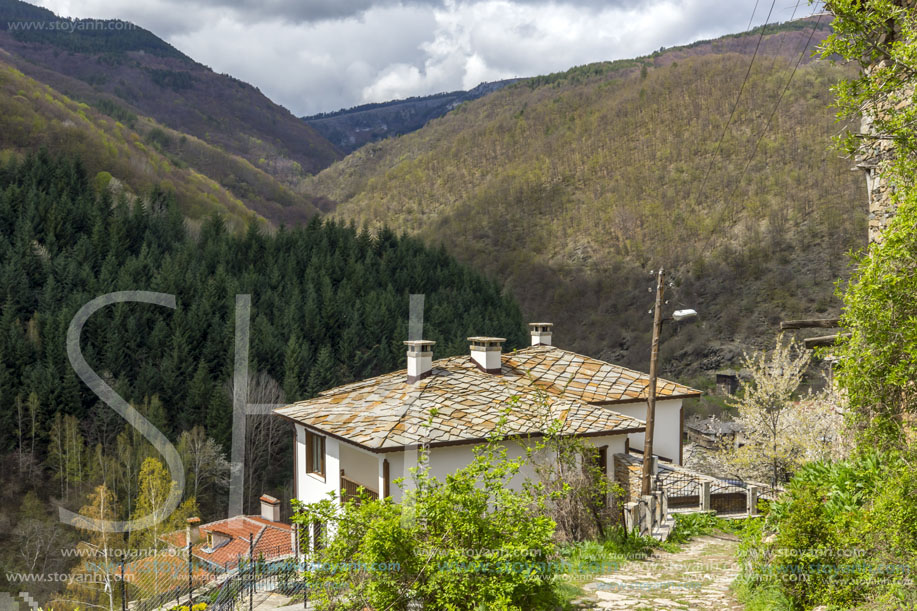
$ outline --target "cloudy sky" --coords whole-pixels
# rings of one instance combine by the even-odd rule
[[[301,116],[365,103],[472,87],[483,81],[544,74],[595,61],[639,56],[657,49],[740,31],[764,22],[772,3],[761,0],[530,0],[30,0],[64,16],[124,19],[144,26],[202,64],[254,84],[275,101]],[[813,11],[806,0],[776,0],[770,22],[808,15]]]

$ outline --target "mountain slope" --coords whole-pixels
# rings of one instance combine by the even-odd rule
[[[482,83],[469,91],[456,91],[363,105],[334,112],[324,113],[302,118],[310,125],[344,152],[349,153],[368,143],[416,131],[432,119],[441,117],[460,104],[477,99],[513,83],[518,79]]]
[[[73,98],[90,104],[103,99],[116,101],[137,113],[152,117],[162,124],[187,133],[240,156],[271,174],[292,184],[303,174],[316,172],[340,157],[334,146],[301,120],[268,99],[255,87],[226,75],[217,74],[192,60],[149,32],[126,22],[62,19],[47,10],[15,0],[0,0],[0,46],[24,61],[16,62],[16,68]]]
[[[256,216],[243,201],[211,178],[196,171],[162,149],[155,141],[141,137],[140,133],[153,133],[160,140],[185,140],[185,146],[217,159],[226,168],[245,166],[244,160],[232,157],[203,143],[158,125],[148,118],[133,116],[133,129],[89,106],[75,101],[24,75],[7,62],[9,55],[0,48],[0,157],[46,149],[78,155],[86,167],[97,178],[97,186],[143,196],[157,185],[175,193],[181,203],[183,212],[189,217],[198,218],[214,213],[224,214],[234,225],[240,226]],[[274,183],[270,177],[263,175],[263,181],[268,184]]]
[[[522,82],[465,105],[413,134],[364,147],[308,181],[307,188],[340,204],[335,215],[376,226],[383,222],[447,246],[455,255],[502,279],[533,318],[554,319],[560,344],[636,366],[644,366],[648,357],[651,298],[647,272],[663,264],[674,272],[673,304],[690,305],[702,313],[699,323],[672,332],[662,347],[665,366],[677,371],[711,369],[735,359],[745,347],[771,337],[780,318],[838,309],[832,285],[846,270],[845,251],[865,244],[865,214],[860,176],[828,148],[838,127],[829,108],[831,87],[847,70],[822,62],[802,62],[760,144],[756,144],[814,26],[811,22],[789,24],[764,38],[750,78],[720,147],[718,143],[758,39],[754,34],[709,41],[631,61],[596,64]]]

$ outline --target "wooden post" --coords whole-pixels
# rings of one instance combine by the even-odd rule
[[[839,338],[843,338],[850,337],[850,333],[841,333],[833,335],[813,337],[804,339],[803,341],[805,348],[809,349],[817,347],[828,346],[834,345]]]
[[[381,498],[386,498],[390,497],[390,467],[388,459],[383,459],[383,488]]]
[[[122,603],[122,611],[127,611],[126,588],[124,573],[124,562],[122,558],[120,569],[121,575]]]
[[[659,269],[657,276],[656,299],[655,304],[648,391],[647,392],[647,408],[645,430],[645,440],[643,458],[643,466],[642,495],[650,495],[651,487],[651,465],[652,461],[657,375],[658,348],[662,322],[662,310],[664,286],[664,269]]]
[[[781,321],[780,326],[781,330],[803,329],[812,328],[834,328],[838,327],[840,323],[839,319],[835,318],[836,319],[821,319],[799,320]]]
[[[758,491],[758,486],[750,486],[747,490],[747,512],[749,516],[754,516],[758,513],[757,509]]]
[[[712,509],[711,504],[711,483],[708,479],[701,482],[701,490],[700,507],[701,511],[709,511]]]

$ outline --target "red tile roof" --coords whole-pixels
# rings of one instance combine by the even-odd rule
[[[249,545],[250,538],[254,541],[253,555],[255,559],[273,560],[292,555],[292,526],[279,522],[273,522],[260,516],[237,516],[235,517],[200,525],[201,540],[192,546],[192,553],[197,558],[221,567],[232,568],[236,566],[240,559],[248,558],[250,552]],[[162,540],[177,548],[184,548],[186,544],[185,531],[176,531],[163,536]],[[209,549],[207,537],[208,533],[218,533],[231,538],[228,542],[213,549]]]
[[[161,551],[155,554],[126,563],[124,567],[124,577],[126,582],[134,586],[141,596],[150,596],[173,588],[186,586],[188,582],[188,560],[179,553],[171,553],[167,551]],[[216,578],[215,573],[195,563],[192,575],[194,587],[205,584]]]

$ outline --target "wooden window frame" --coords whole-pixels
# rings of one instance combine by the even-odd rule
[[[325,436],[319,435],[310,431],[306,430],[306,470],[307,474],[324,479],[326,476],[326,451]],[[316,444],[318,444],[318,465],[315,464]]]
[[[381,498],[386,498],[390,497],[390,465],[388,459],[383,459],[383,488]]]

